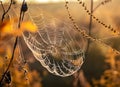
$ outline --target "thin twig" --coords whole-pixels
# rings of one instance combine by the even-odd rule
[[[93,10],[94,13],[100,6],[101,6],[111,1],[112,0],[106,0],[104,1],[103,1],[96,6]]]
[[[15,40],[15,41],[12,54],[9,64],[7,68],[2,77],[0,81],[0,85],[1,85],[3,80],[5,77],[5,76],[9,69],[12,63],[14,58],[15,50],[17,46],[18,38],[20,37],[17,36]],[[21,17],[25,15],[22,15],[22,11],[21,9],[20,14],[18,26],[19,29],[20,27],[21,21],[22,20],[20,19],[24,17]],[[26,0],[23,0],[22,7],[23,5],[25,1]],[[9,9],[5,12],[8,12],[11,6],[9,6]],[[11,1],[12,1],[13,0],[11,0]]]
[[[102,4],[100,2],[93,10],[94,13]]]
[[[87,14],[92,16],[92,17],[96,22],[100,24],[106,29],[108,29],[112,32],[117,35],[120,35],[120,32],[116,29],[112,27],[112,26],[105,23],[98,18],[92,14],[91,13],[88,9],[85,3],[81,0],[77,0],[79,4],[83,7]],[[106,2],[110,1],[112,0],[105,0],[104,3],[108,3]]]
[[[15,51],[17,44],[18,37],[16,37],[16,38],[13,49],[12,56],[11,58],[8,66],[2,77],[0,81],[0,85],[1,85],[4,78],[10,67],[12,63],[14,56]]]
[[[115,51],[116,55],[120,55],[120,51],[116,50],[118,49],[113,48],[109,45],[105,43],[99,39],[92,37],[85,32],[85,30],[83,30],[80,28],[78,26],[71,15],[69,9],[68,5],[68,1],[64,0],[66,1],[65,7],[68,13],[69,17],[69,18],[73,24],[74,25],[74,29],[75,29],[79,32],[80,32],[81,35],[87,39],[91,39],[90,40],[98,43],[104,46],[110,48],[114,53]]]
[[[91,15],[90,16],[89,29],[89,33],[87,34],[91,36],[92,24],[92,22],[93,18],[92,20],[93,8],[93,0],[91,0],[91,4],[90,11]],[[88,43],[86,51],[86,56],[88,54],[90,43],[90,39],[88,39]]]
[[[3,21],[5,16],[9,11],[12,5],[13,1],[14,0],[11,0],[10,4],[7,10],[5,11],[5,8],[4,11],[6,12],[3,13],[2,17],[2,21]]]
[[[5,9],[3,4],[1,0],[0,2],[4,13],[5,13]]]
[[[14,44],[14,45],[12,54],[11,59],[8,66],[6,70],[2,76],[1,80],[0,81],[0,87],[2,84],[2,82],[5,77],[5,76],[7,73],[11,65],[12,61],[14,57],[14,54],[17,43],[17,37]],[[4,12],[2,16],[2,21],[3,21],[5,16],[9,11],[12,5],[12,0],[11,0],[10,4],[7,10],[5,11],[4,7],[2,3],[1,1],[1,4]]]

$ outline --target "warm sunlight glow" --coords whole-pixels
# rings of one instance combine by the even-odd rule
[[[65,2],[65,0],[34,0],[34,1],[35,2],[44,3],[54,3],[61,2]],[[75,0],[68,0],[71,1],[77,1]],[[33,0],[29,0],[29,1],[33,2],[33,1]]]
[[[44,3],[53,2],[64,2],[66,0],[33,0],[36,2]],[[70,1],[78,1],[76,0],[67,0]],[[93,0],[95,2],[99,0]],[[86,0],[81,0],[84,1]]]
[[[65,0],[34,0],[37,2],[43,3],[54,2],[60,2]]]
[[[97,2],[99,0],[94,0],[94,2]]]
[[[27,0],[25,1],[29,2],[42,3],[54,3],[61,2],[65,2],[65,0]],[[0,0],[1,1],[4,3],[5,2],[10,1],[8,0]],[[16,1],[22,2],[24,0],[18,0]],[[67,0],[70,1],[78,1],[76,0]],[[99,0],[93,0],[95,2]],[[86,0],[81,0],[84,1]]]
[[[34,0],[34,2],[45,3],[52,3],[61,2],[65,2],[65,0]],[[76,0],[67,0],[70,1],[78,1]],[[94,0],[92,1],[97,2],[99,0]],[[85,1],[87,0],[83,0],[81,1]],[[33,0],[28,0],[31,1]]]
[[[5,2],[5,0],[0,0],[0,2]]]

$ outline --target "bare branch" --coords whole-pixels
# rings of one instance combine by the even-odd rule
[[[3,4],[1,0],[0,2],[4,13],[5,13],[5,9]]]
[[[2,21],[3,21],[5,16],[9,11],[12,5],[13,1],[14,0],[11,0],[10,4],[7,10],[6,9],[6,12],[4,8],[4,12],[2,16]],[[3,5],[3,7],[4,7],[4,6]]]
[[[2,84],[2,82],[6,75],[11,65],[14,58],[15,48],[16,50],[18,39],[20,37],[17,36],[15,40],[12,54],[9,64],[7,68],[2,77],[0,81],[0,87]],[[18,26],[20,29],[20,26],[22,19],[24,16],[22,9],[21,11],[20,9],[20,14]],[[11,3],[8,9],[3,15],[3,19],[2,19],[3,21],[4,17],[10,9],[12,4],[12,0],[11,1]],[[23,0],[23,2],[21,8],[22,8],[25,3],[25,0]]]
[[[99,7],[108,3],[113,0],[105,0],[103,1],[96,6],[93,10],[94,13]]]

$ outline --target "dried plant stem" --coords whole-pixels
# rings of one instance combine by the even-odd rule
[[[83,7],[87,14],[92,16],[92,17],[96,22],[100,24],[104,27],[106,28],[104,29],[108,29],[116,35],[120,35],[120,32],[112,27],[113,26],[109,25],[106,24],[95,16],[89,11],[85,3],[81,0],[77,0],[79,4]]]
[[[91,36],[92,24],[93,18],[92,20],[92,15],[91,16],[90,14],[90,18],[89,27],[89,35]],[[94,5],[93,0],[91,0],[91,5],[90,10],[91,14],[94,14],[93,13],[93,3]],[[86,51],[87,49],[86,54],[87,56],[88,53],[90,44],[90,40],[88,38],[88,43],[87,47]]]
[[[14,0],[11,0],[10,4],[7,10],[5,12],[5,8],[4,11],[4,12],[2,16],[2,21],[3,21],[5,16],[9,11],[12,5],[13,1]],[[4,6],[2,7],[4,8]]]
[[[79,31],[81,35],[86,38],[91,40],[92,41],[96,42],[104,46],[109,48],[118,55],[119,54],[120,56],[120,51],[117,50],[113,48],[107,44],[103,42],[99,39],[97,39],[93,37],[92,37],[89,35],[83,30],[79,28],[77,24],[74,20],[70,13],[68,5],[68,1],[64,0],[66,1],[65,7],[68,13],[69,18],[73,24],[73,25],[76,31],[77,29],[78,33]]]
[[[11,65],[14,58],[14,56],[15,50],[17,45],[18,37],[16,37],[13,49],[12,55],[8,66],[2,77],[0,81],[0,85],[1,85],[3,80],[5,77],[5,76],[9,69]]]
[[[75,78],[74,87],[79,87],[81,85],[79,84],[82,80],[81,79],[81,74],[80,76],[81,71],[77,71],[79,72],[77,73],[76,74],[78,78]],[[89,30],[88,36],[89,35],[91,35],[92,25],[92,16],[90,15]],[[87,57],[88,51],[89,53],[90,40],[91,39],[88,39],[88,43],[86,48],[86,52],[85,54]],[[91,4],[90,11],[92,15],[93,12],[93,0],[91,0]],[[87,84],[82,84],[81,83],[82,87],[85,87],[86,85]],[[76,83],[76,84],[75,85],[75,83]]]
[[[93,10],[93,12],[97,10],[100,6],[105,4],[113,0],[105,0],[103,1],[96,6]]]
[[[5,76],[9,69],[13,60],[14,56],[15,49],[17,44],[17,37],[14,44],[14,45],[12,54],[11,59],[8,66],[6,70],[2,76],[1,80],[0,81],[0,87],[2,84],[2,82],[5,77]],[[3,13],[1,21],[2,20],[3,21],[5,16],[9,11],[12,5],[13,0],[11,0],[10,4],[7,10],[5,12],[5,9],[2,3],[1,1],[1,4],[4,12]]]
[[[0,1],[1,5],[2,8],[4,13],[5,13],[5,9],[3,4],[2,1]]]
[[[17,46],[18,38],[19,38],[18,35],[15,39],[13,50],[11,58],[9,64],[2,77],[0,81],[0,87],[2,84],[2,82],[5,77],[5,76],[9,69],[12,63],[14,58],[15,50]],[[20,12],[19,23],[18,21],[18,26],[20,29],[20,25],[22,20],[24,16],[24,13],[22,16],[22,9]],[[3,17],[2,21],[3,19],[4,21],[4,17],[6,14],[10,9],[12,4],[12,0],[11,1],[11,3],[7,11],[4,13],[2,19]],[[23,5],[25,1],[26,0],[23,0],[22,7]],[[21,20],[21,18],[22,18],[22,19]]]

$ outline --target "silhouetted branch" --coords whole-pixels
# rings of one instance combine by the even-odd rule
[[[2,8],[4,13],[5,13],[5,9],[3,4],[2,1],[0,1],[1,5]]]
[[[10,4],[7,10],[5,12],[5,8],[4,11],[4,12],[2,16],[2,21],[3,21],[5,16],[9,11],[12,5],[13,1],[14,0],[11,0]],[[4,8],[4,6],[2,7]]]
[[[101,6],[113,0],[105,0],[103,1],[96,6],[93,10],[93,13],[95,11]]]
[[[90,11],[91,15],[90,16],[89,29],[89,33],[87,34],[91,36],[92,23],[93,18],[92,20],[93,8],[93,0],[91,0],[91,4]],[[86,56],[88,54],[90,42],[90,39],[88,39],[88,43],[86,52]]]
[[[2,84],[2,82],[6,75],[11,65],[14,58],[15,50],[17,46],[18,38],[20,37],[17,36],[15,40],[12,54],[9,64],[7,68],[2,77],[0,81],[0,87]],[[19,20],[18,24],[18,28],[20,28],[21,21],[23,20],[24,14],[21,14],[25,11],[22,10],[25,3],[25,0],[23,0],[23,2],[21,8]],[[4,17],[6,13],[10,10],[12,4],[11,3],[7,11],[4,13],[2,21],[3,19],[4,21]],[[11,1],[12,3],[12,0]]]
[[[12,56],[11,58],[8,66],[2,77],[0,81],[0,85],[1,85],[3,80],[5,77],[5,76],[9,69],[12,63],[14,56],[15,50],[17,45],[17,41],[18,37],[16,37],[16,38],[13,49]]]

